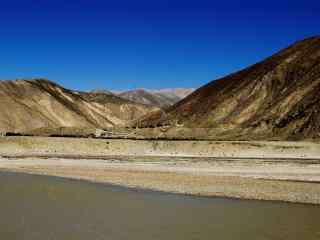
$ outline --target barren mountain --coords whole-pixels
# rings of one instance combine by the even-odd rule
[[[88,93],[68,90],[54,83],[44,79],[34,79],[32,80],[0,81],[0,106],[1,110],[0,117],[0,132],[13,132],[20,133],[42,128],[57,128],[61,127],[78,128],[105,128],[117,125],[123,125],[155,109],[153,108],[126,100],[112,94],[98,93]]]
[[[197,90],[187,97],[166,110],[149,114],[138,121],[138,125],[144,127],[167,125],[179,128],[204,128],[217,129],[217,137],[239,139],[295,139],[320,138],[320,37],[313,37],[298,42],[267,59],[248,68],[220,79],[211,82]]]
[[[123,92],[119,94],[118,95],[123,98],[130,100],[134,102],[148,105],[152,106],[156,106],[162,108],[166,108],[174,104],[193,92],[194,90],[195,89],[185,88],[179,88],[175,89],[163,89],[157,90],[139,89]]]
[[[108,90],[104,89],[94,89],[96,90],[92,90],[91,93],[102,93],[110,95],[116,95],[116,94]]]

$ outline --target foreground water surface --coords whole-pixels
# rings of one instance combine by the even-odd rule
[[[273,202],[191,197],[179,195],[151,192],[130,190],[101,184],[96,184],[50,177],[7,173],[0,173],[0,239],[9,240],[74,240],[104,240],[131,239],[135,240],[168,239],[182,240],[195,239],[216,239],[220,240],[231,239],[245,240],[284,239],[297,239],[320,240],[320,207],[318,206]]]

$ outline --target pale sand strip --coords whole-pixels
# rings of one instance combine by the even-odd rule
[[[315,162],[305,163],[289,160],[272,161],[254,160],[218,161],[211,159],[190,159],[168,158],[166,162],[151,156],[149,160],[136,158],[130,161],[114,160],[110,156],[110,160],[96,160],[52,158],[46,159],[35,158],[17,159],[0,158],[0,170],[57,176],[119,185],[129,187],[155,190],[178,193],[206,196],[218,196],[251,199],[276,200],[292,202],[320,204],[320,164]]]
[[[140,140],[110,139],[65,138],[33,137],[5,137],[0,139],[0,156],[7,155],[55,155],[60,154],[65,155],[88,156],[90,155],[95,156],[144,156],[201,157],[232,158],[279,158],[286,159],[290,158],[301,159],[320,159],[320,143],[310,142],[288,142],[272,141],[268,142],[264,141],[254,141],[250,142],[246,141],[190,141]]]

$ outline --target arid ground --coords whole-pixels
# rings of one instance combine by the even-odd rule
[[[119,185],[129,187],[205,196],[216,196],[252,199],[275,200],[304,203],[320,204],[320,147],[319,143],[299,142],[224,142],[198,141],[145,141],[123,140],[59,138],[7,137],[0,140],[0,170],[57,176]]]

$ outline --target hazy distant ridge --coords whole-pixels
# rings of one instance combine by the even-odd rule
[[[191,88],[170,88],[166,89],[161,89],[157,90],[147,89],[136,89],[122,92],[118,93],[118,96],[129,100],[134,102],[148,105],[152,106],[156,106],[162,108],[166,108],[174,104],[182,99],[192,93],[195,89]]]

